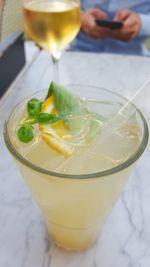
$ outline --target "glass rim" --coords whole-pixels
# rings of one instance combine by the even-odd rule
[[[45,175],[56,177],[67,179],[83,179],[98,178],[108,176],[112,174],[114,174],[125,169],[131,165],[138,160],[143,153],[147,145],[149,137],[149,131],[147,123],[145,118],[141,111],[139,109],[135,104],[131,102],[131,105],[135,107],[141,118],[143,123],[143,137],[140,143],[140,144],[134,153],[126,160],[122,163],[115,167],[98,172],[86,174],[67,174],[51,171],[38,166],[28,160],[19,153],[12,143],[8,132],[8,124],[11,117],[14,112],[21,103],[30,97],[31,97],[36,94],[41,93],[45,90],[40,90],[26,97],[25,97],[14,106],[11,111],[7,119],[5,120],[3,133],[4,137],[4,140],[7,147],[11,154],[20,162],[27,167],[39,173],[41,173]],[[90,85],[74,84],[70,84],[66,86],[75,86],[92,87],[99,90],[103,90],[113,94],[120,97],[121,98],[126,101],[128,101],[128,99],[120,94],[108,89],[96,86]]]

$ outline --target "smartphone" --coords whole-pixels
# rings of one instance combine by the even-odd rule
[[[97,25],[103,27],[111,29],[115,29],[113,30],[117,29],[121,29],[122,25],[123,27],[123,22],[119,21],[104,20],[96,19],[95,21]]]

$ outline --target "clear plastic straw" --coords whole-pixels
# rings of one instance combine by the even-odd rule
[[[149,109],[150,105],[150,78],[148,78],[138,89],[135,94],[130,97],[130,98],[121,108],[112,119],[108,121],[103,125],[102,130],[106,134],[108,128],[109,135],[116,129],[118,128],[124,123],[129,120],[129,119],[136,111],[136,107],[137,107],[141,110],[146,112]],[[135,106],[133,105],[131,104],[135,104]]]
[[[123,116],[123,117],[127,117],[128,118],[128,115],[132,115],[133,114],[128,114],[129,110],[129,107],[131,103],[133,103],[137,105],[137,107],[145,109],[147,107],[147,103],[149,108],[150,102],[150,78],[148,78],[139,88],[136,92],[127,102],[124,106],[120,109],[119,114]],[[132,110],[131,111],[132,113]]]

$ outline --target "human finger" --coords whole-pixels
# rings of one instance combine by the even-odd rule
[[[106,13],[99,9],[91,9],[90,14],[96,18],[99,19],[107,19],[107,17],[108,17]]]
[[[131,11],[127,9],[123,9],[125,10],[121,10],[117,12],[113,19],[115,21],[123,21],[127,19],[131,14]]]

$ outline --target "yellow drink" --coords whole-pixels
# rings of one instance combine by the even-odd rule
[[[62,51],[74,38],[78,32],[80,27],[80,9],[79,2],[74,0],[75,1],[63,0],[40,0],[38,1],[30,1],[26,3],[25,2],[23,14],[24,13],[25,30],[28,36],[34,40],[38,44],[43,48],[45,48],[50,51],[53,55],[58,52]]]
[[[129,172],[132,168],[133,164],[140,156],[146,147],[148,139],[148,133],[147,124],[138,110],[135,117],[116,131],[112,133],[111,138],[106,137],[101,144],[101,136],[100,132],[89,146],[77,147],[75,152],[69,158],[65,159],[61,154],[52,149],[42,140],[38,137],[31,143],[24,145],[17,140],[16,133],[16,129],[18,122],[24,115],[24,110],[25,102],[22,102],[12,113],[6,126],[5,132],[5,141],[9,149],[17,160],[18,165],[44,216],[50,236],[57,245],[68,250],[77,250],[86,249],[97,240],[99,233],[104,222],[127,180]],[[92,87],[80,87],[78,86],[74,88],[78,94],[87,95],[92,97],[97,95],[96,101],[89,101],[92,112],[99,112],[102,116],[106,116],[110,117],[118,108],[120,104],[127,102],[123,98],[108,91],[102,90]],[[98,101],[101,97],[103,101]]]

